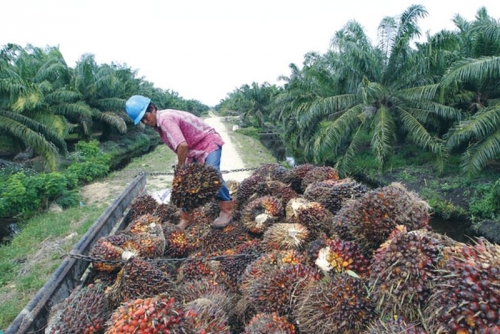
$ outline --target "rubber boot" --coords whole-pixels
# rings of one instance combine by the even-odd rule
[[[214,221],[212,225],[212,228],[217,229],[222,229],[224,228],[230,223],[232,219],[232,215],[236,207],[236,203],[235,199],[230,201],[225,201],[219,202],[220,212],[219,217],[217,217]]]
[[[181,211],[180,219],[178,224],[176,226],[182,230],[183,230],[189,226],[192,223],[193,219],[193,214],[190,212]]]

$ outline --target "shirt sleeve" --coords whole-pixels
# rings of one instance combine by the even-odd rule
[[[186,141],[186,140],[182,132],[178,123],[174,120],[163,119],[160,125],[162,129],[162,130],[165,134],[167,139],[170,144],[171,148],[175,150],[176,151],[179,144],[182,142]]]

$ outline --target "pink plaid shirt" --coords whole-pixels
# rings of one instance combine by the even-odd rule
[[[218,133],[211,127],[206,124],[203,120],[188,112],[170,109],[158,110],[156,115],[157,119],[157,124],[155,129],[159,134],[163,142],[171,149],[175,152],[179,144],[184,141],[188,143],[188,150],[187,163],[194,161],[203,165],[208,154],[218,149],[218,145],[222,146],[224,142]]]

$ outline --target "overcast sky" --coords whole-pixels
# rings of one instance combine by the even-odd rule
[[[412,4],[422,4],[430,14],[419,22],[422,31],[433,34],[443,29],[453,29],[452,17],[457,13],[471,21],[480,7],[486,7],[490,16],[500,20],[500,0],[460,0],[456,1],[430,0],[413,1],[399,0],[172,0],[2,0],[0,4],[0,47],[12,42],[25,47],[28,43],[38,47],[58,46],[70,67],[85,53],[94,54],[98,64],[114,62],[127,65],[158,88],[173,90],[186,99],[195,99],[210,106],[215,106],[231,92],[245,84],[269,82],[280,85],[277,77],[290,75],[289,64],[294,63],[301,67],[305,54],[312,51],[323,53],[327,51],[331,37],[350,20],[357,20],[371,39],[375,40],[378,25],[385,16],[399,15]]]

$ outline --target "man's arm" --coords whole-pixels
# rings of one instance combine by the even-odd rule
[[[182,141],[177,147],[176,152],[178,160],[178,166],[184,165],[186,162],[188,151],[188,145],[186,141]]]

